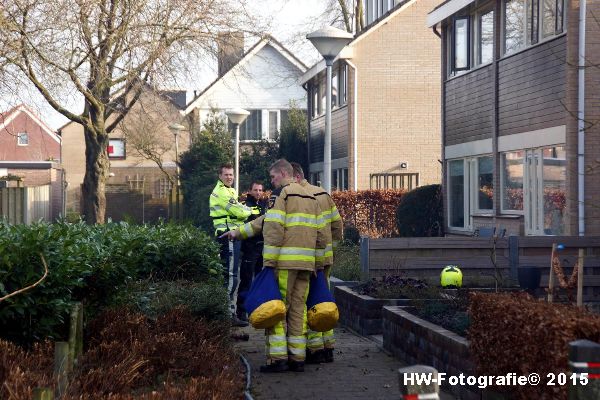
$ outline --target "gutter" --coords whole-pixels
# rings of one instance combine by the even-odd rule
[[[579,32],[578,45],[579,49],[578,72],[578,111],[577,115],[578,121],[578,151],[577,155],[578,159],[578,232],[579,236],[585,236],[585,147],[585,88],[585,54],[586,48],[585,44],[586,38],[586,0],[580,1],[579,16]]]
[[[354,191],[358,191],[358,147],[357,143],[358,123],[357,124],[358,116],[358,71],[357,66],[353,64],[350,60],[346,59],[345,62],[354,70],[354,74],[353,109],[353,158],[354,164],[353,169],[353,173]]]

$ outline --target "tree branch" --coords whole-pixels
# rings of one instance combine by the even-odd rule
[[[33,288],[41,283],[47,277],[48,271],[48,267],[44,257],[42,253],[39,253],[45,270],[43,275],[38,281],[31,285],[24,288],[18,290],[0,298],[0,302],[1,302],[7,299],[16,295],[24,292]]]

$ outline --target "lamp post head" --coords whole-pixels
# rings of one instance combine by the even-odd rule
[[[174,123],[173,123],[169,125],[169,128],[174,135],[177,136],[180,131],[182,131],[186,130],[186,127],[180,124]]]
[[[306,37],[326,60],[332,61],[349,42],[353,39],[353,35],[346,31],[330,26],[329,26],[308,34]]]
[[[232,124],[238,125],[242,123],[250,114],[247,110],[239,108],[233,108],[235,109],[230,109],[225,112]]]

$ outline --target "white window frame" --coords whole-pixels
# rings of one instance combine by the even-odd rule
[[[277,115],[277,119],[275,132],[278,134],[280,133],[281,125],[281,116],[280,111],[282,110],[276,109],[267,109],[262,111],[264,112],[263,119],[267,121],[267,123],[262,125],[264,129],[263,132],[263,140],[276,141],[275,137],[274,139],[269,138],[271,125],[270,114],[271,112],[275,112]],[[265,117],[266,114],[266,119]]]
[[[476,11],[474,18],[472,18],[473,24],[472,30],[473,44],[473,53],[472,68],[487,65],[493,62],[495,54],[494,47],[495,39],[495,32],[497,31],[496,22],[495,11],[493,4],[487,5]],[[493,13],[493,21],[492,44],[492,56],[491,60],[483,62],[481,59],[482,55],[481,44],[482,46],[481,25],[482,17],[490,12]]]
[[[26,132],[19,132],[17,135],[17,145],[20,146],[28,146],[29,144],[29,134]],[[22,138],[24,137],[26,138],[26,142],[22,142]]]

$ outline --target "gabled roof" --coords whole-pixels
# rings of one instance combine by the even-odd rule
[[[375,21],[356,34],[354,39],[342,50],[336,59],[353,58],[353,54],[352,47],[374,32],[409,6],[414,2],[419,0],[404,0],[401,1]],[[310,68],[301,78],[301,83],[304,84],[326,68],[324,59],[311,66]]]
[[[269,35],[267,35],[259,40],[256,44],[243,54],[239,61],[235,64],[224,74],[213,81],[194,98],[188,104],[183,112],[185,116],[194,109],[196,105],[203,97],[214,85],[239,71],[243,66],[263,48],[268,45],[276,50],[285,58],[303,73],[307,70],[307,66],[292,53],[288,50],[280,43],[275,39]]]
[[[0,113],[0,130],[4,129],[7,125],[11,123],[20,113],[25,113],[53,139],[60,144],[62,139],[56,133],[56,132],[49,127],[31,110],[27,106],[23,104],[19,104],[6,112]]]

